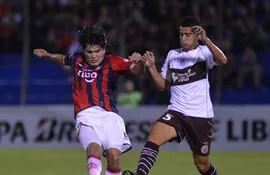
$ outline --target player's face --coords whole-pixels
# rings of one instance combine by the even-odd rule
[[[198,41],[195,34],[192,30],[192,27],[180,27],[179,33],[180,37],[180,43],[183,48],[187,50],[191,50],[195,48],[197,46],[198,42]]]
[[[88,45],[86,48],[85,53],[87,62],[92,66],[97,66],[101,63],[104,58],[105,53],[105,49],[100,47],[99,45]]]

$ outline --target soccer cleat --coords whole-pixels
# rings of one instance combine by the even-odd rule
[[[136,174],[129,170],[124,170],[123,173],[123,175],[136,175]]]

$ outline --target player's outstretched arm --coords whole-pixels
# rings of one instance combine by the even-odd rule
[[[204,29],[200,26],[195,26],[192,28],[195,33],[197,36],[198,40],[201,40],[209,49],[218,63],[221,64],[226,64],[227,62],[227,58],[223,52],[208,38]]]
[[[146,66],[147,66],[152,77],[156,85],[159,89],[159,90],[164,91],[166,88],[166,81],[161,75],[158,71],[155,65],[155,57],[153,53],[154,52],[146,51],[144,55],[143,56],[143,61],[144,61]]]
[[[46,50],[42,49],[34,49],[33,53],[37,56],[41,58],[43,58],[51,60],[59,64],[63,65],[64,63],[65,55],[61,54],[56,54],[48,53]]]
[[[140,54],[136,52],[135,52],[130,56],[129,57],[130,61],[132,61],[132,63],[130,67],[130,71],[134,74],[136,75],[140,75],[144,73],[144,64],[141,54]]]

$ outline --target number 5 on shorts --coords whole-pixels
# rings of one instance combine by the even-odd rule
[[[172,119],[170,118],[174,117],[170,114],[166,114],[166,115],[162,117],[162,119],[168,121]]]

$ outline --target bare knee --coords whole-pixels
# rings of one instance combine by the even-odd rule
[[[120,169],[120,159],[119,155],[113,155],[109,154],[107,160],[108,158],[108,168],[111,169]]]
[[[99,144],[95,143],[91,143],[88,145],[87,152],[87,157],[95,157],[100,158],[101,156],[102,150]]]
[[[152,142],[159,146],[163,145],[164,144],[168,141],[177,136],[177,134],[175,128],[166,124],[160,122],[156,122],[150,132],[148,136],[148,141]]]
[[[193,158],[194,158],[194,162],[197,168],[200,173],[204,173],[207,172],[210,167],[210,163],[208,157],[209,156],[194,155]]]
[[[148,136],[148,141],[149,141],[158,145],[159,147],[161,144],[160,140],[158,136],[155,132],[154,132],[150,132]]]

